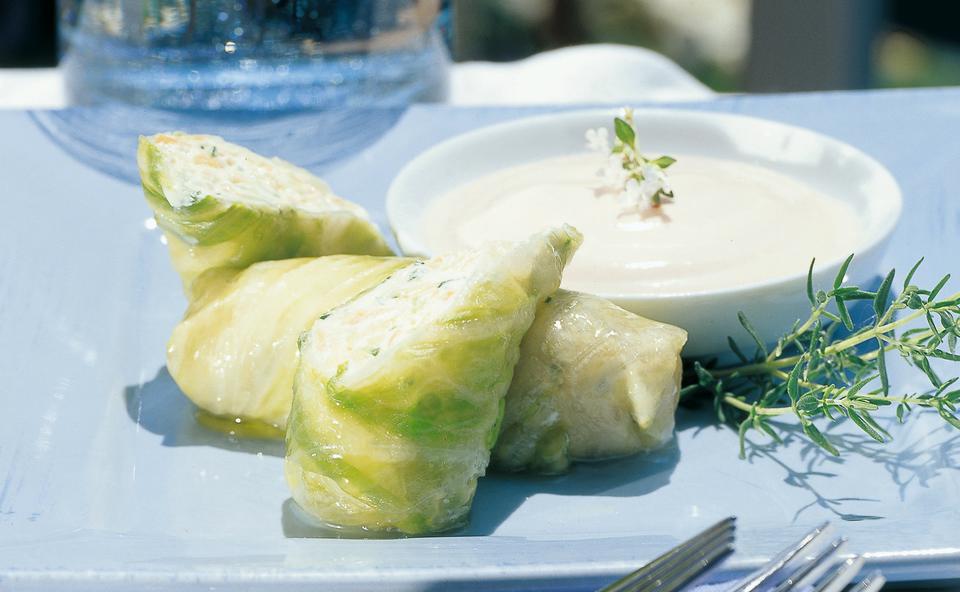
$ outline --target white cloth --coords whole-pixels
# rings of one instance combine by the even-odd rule
[[[66,91],[62,73],[58,68],[37,68],[35,69],[0,69],[0,108],[7,109],[56,109],[68,106]]]
[[[651,50],[623,45],[598,44],[565,48],[541,53],[526,59],[505,63],[473,62],[454,64],[451,69],[449,103],[455,105],[541,105],[591,103],[627,103],[633,101],[681,101],[710,99],[714,93],[669,59]],[[54,109],[69,106],[62,71],[57,68],[40,69],[0,69],[0,109]]]
[[[519,61],[504,63],[472,62],[457,64],[452,68],[448,103],[455,105],[547,105],[589,103],[628,103],[634,101],[693,101],[710,99],[716,94],[668,58],[652,50],[624,45],[597,44],[570,47],[541,53]]]

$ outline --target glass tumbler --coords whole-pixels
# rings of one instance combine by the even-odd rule
[[[449,58],[443,36],[448,9],[443,0],[59,0],[61,54],[70,98],[77,104],[115,102],[161,109],[198,111],[265,112],[395,106],[444,98]]]

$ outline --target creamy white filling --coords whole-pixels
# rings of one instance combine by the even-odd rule
[[[415,263],[399,270],[381,284],[350,302],[324,315],[313,325],[311,339],[317,345],[306,355],[311,355],[311,365],[324,374],[334,375],[341,364],[346,363],[348,371],[354,371],[381,355],[387,355],[390,348],[401,347],[403,340],[415,332],[417,327],[443,315],[462,292],[465,282],[473,281],[473,274],[482,263],[483,257],[475,251],[449,255]]]
[[[346,210],[365,217],[363,209],[335,195],[326,183],[309,172],[278,158],[266,158],[217,136],[165,133],[152,136],[150,140],[162,154],[162,187],[166,198],[173,207],[183,207],[207,196],[212,196],[225,202],[254,204],[278,208],[294,208],[309,212],[320,212],[332,210]]]

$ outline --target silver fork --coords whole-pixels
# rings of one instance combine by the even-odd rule
[[[840,592],[855,578],[865,564],[863,558],[855,555],[839,562],[840,555],[847,542],[845,538],[835,538],[806,561],[796,567],[783,578],[784,569],[803,553],[813,551],[821,547],[830,530],[829,524],[825,523],[807,534],[799,541],[780,553],[747,580],[734,587],[730,592],[753,592],[761,588],[775,583],[782,578],[772,592],[788,592],[811,586],[812,592]],[[887,582],[879,571],[874,571],[860,582],[851,592],[877,592]]]
[[[723,520],[621,579],[603,588],[598,592],[672,592],[678,589],[702,573],[719,559],[732,551],[735,532],[735,518],[731,517]]]
[[[801,539],[781,552],[746,580],[734,586],[729,592],[756,592],[777,583],[772,592],[789,592],[813,585],[812,592],[840,592],[854,579],[864,565],[863,557],[853,556],[841,561],[840,556],[848,540],[839,536],[824,546],[823,542],[831,530],[829,523],[824,523],[808,533]],[[621,579],[603,588],[598,592],[674,592],[702,573],[719,559],[732,551],[735,531],[735,518],[731,517],[718,523]],[[878,592],[887,581],[879,571],[874,571],[858,583],[850,592]],[[810,557],[784,576],[785,570],[804,554],[812,553]]]

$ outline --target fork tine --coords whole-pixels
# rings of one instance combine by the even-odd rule
[[[864,565],[864,559],[859,556],[854,556],[844,561],[838,566],[822,581],[815,586],[812,592],[841,592],[852,579],[857,575]]]
[[[700,558],[679,570],[675,569],[663,579],[659,586],[647,587],[630,591],[634,592],[648,591],[667,592],[675,592],[698,576],[716,561],[733,551],[733,541],[732,537],[725,542],[727,543],[700,554]]]
[[[734,537],[734,526],[717,531],[691,545],[686,546],[673,556],[671,561],[656,566],[641,578],[626,588],[631,592],[638,592],[642,590],[663,590],[693,568],[691,577],[699,574],[709,566],[715,559],[731,550]]]
[[[796,589],[821,577],[833,564],[833,560],[842,550],[847,542],[846,538],[841,537],[834,540],[823,550],[810,560],[800,566],[775,588],[773,592],[785,592]]]
[[[849,591],[852,592],[879,592],[886,583],[886,579],[879,570],[874,570]]]
[[[734,588],[731,592],[753,592],[765,584],[796,556],[813,545],[829,528],[829,522],[825,522],[808,533],[797,543],[783,551],[766,564],[761,569],[758,575]]]
[[[603,588],[600,592],[632,592],[651,585],[657,586],[661,585],[663,577],[670,574],[676,569],[690,565],[710,555],[718,548],[729,548],[735,531],[735,518],[729,517],[715,524],[709,528],[653,560],[639,569]],[[709,563],[699,567],[695,575],[701,573]]]
[[[663,576],[669,573],[672,569],[695,561],[698,553],[702,555],[709,552],[719,545],[728,544],[732,538],[735,527],[735,518],[727,518],[674,548],[655,559],[643,567],[602,589],[602,592],[622,592],[638,590],[650,585],[659,585]]]

